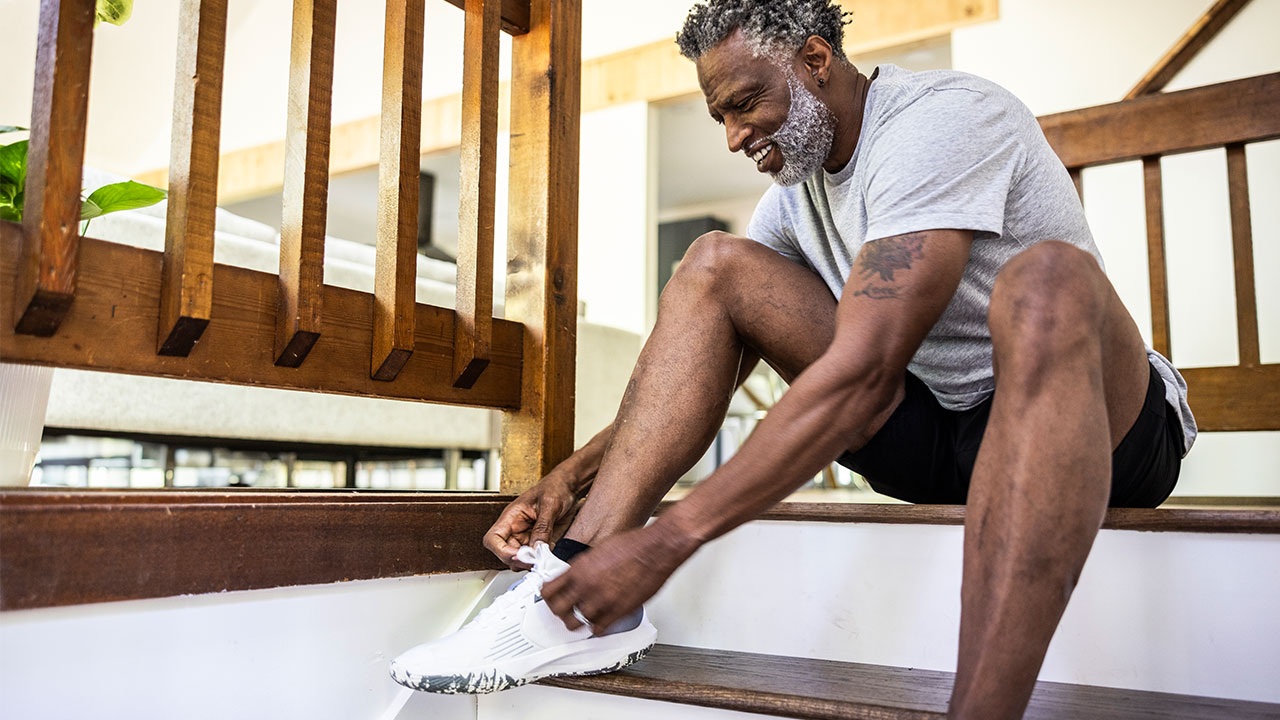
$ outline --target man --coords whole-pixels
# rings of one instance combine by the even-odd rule
[[[460,634],[416,649],[397,660],[396,679],[425,689],[445,678],[493,672],[471,686],[496,689],[547,675],[610,670],[641,655],[654,634],[640,607],[699,546],[766,511],[837,457],[884,493],[912,502],[967,503],[958,670],[950,708],[953,718],[1019,718],[1030,696],[1039,667],[1108,506],[1156,506],[1169,494],[1196,431],[1181,378],[1166,359],[1148,349],[1104,273],[1072,183],[1027,108],[995,84],[954,71],[914,73],[883,65],[868,78],[848,62],[841,49],[844,15],[830,0],[709,0],[693,8],[676,42],[696,66],[710,115],[725,127],[730,152],[741,152],[774,178],[743,238],[715,232],[696,241],[662,296],[657,322],[638,362],[614,424],[509,506],[484,540],[511,567],[533,566],[533,573]],[[702,455],[723,419],[731,393],[762,357],[792,386],[733,458],[652,523],[644,525],[669,486]],[[589,487],[591,493],[553,552],[543,543]]]

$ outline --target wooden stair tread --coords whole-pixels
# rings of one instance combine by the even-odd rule
[[[947,672],[658,644],[646,659],[619,672],[597,676],[546,679],[541,684],[565,688],[748,712],[817,720],[833,719],[902,720],[944,717],[954,676]],[[1046,682],[1039,682],[1025,716],[1029,720],[1089,718],[1093,720],[1182,719],[1230,718],[1237,720],[1280,717],[1280,705],[1266,703]]]

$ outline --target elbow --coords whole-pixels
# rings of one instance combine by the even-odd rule
[[[883,426],[900,402],[905,392],[905,369],[893,367],[883,363],[870,362],[865,364],[840,368],[838,382],[841,392],[837,393],[841,400],[842,411],[839,415],[842,431],[860,436],[867,441]]]

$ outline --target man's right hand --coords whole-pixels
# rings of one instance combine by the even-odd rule
[[[554,471],[537,484],[520,495],[506,507],[496,522],[487,532],[484,538],[484,545],[513,570],[526,570],[530,567],[516,558],[516,551],[523,545],[531,545],[540,540],[551,544],[555,527],[573,511],[577,498],[571,482],[561,473]]]

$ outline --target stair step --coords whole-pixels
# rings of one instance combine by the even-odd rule
[[[911,720],[944,717],[954,676],[949,672],[698,648],[659,644],[643,661],[618,672],[599,676],[546,679],[541,685],[729,710],[817,720],[863,718],[871,720]],[[1180,719],[1230,718],[1234,720],[1280,719],[1280,704],[1047,682],[1039,682],[1025,716],[1028,720],[1089,718],[1093,720]]]

